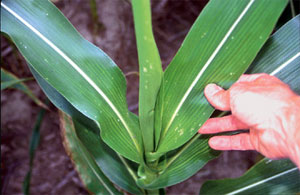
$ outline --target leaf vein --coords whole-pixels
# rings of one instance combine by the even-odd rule
[[[190,93],[205,71],[214,59],[215,57],[218,53],[229,37],[230,35],[239,23],[243,17],[247,12],[255,0],[251,0],[247,5],[239,16],[230,28],[220,43],[214,51],[203,67],[198,74],[194,80],[191,85],[185,93],[183,97],[177,107],[165,129],[164,133],[162,137],[164,137],[180,109]]]
[[[239,193],[248,189],[256,186],[269,181],[276,178],[289,173],[294,171],[298,169],[297,167],[290,169],[281,173],[277,174],[265,179],[255,183],[249,185],[242,188],[226,194],[231,195]]]
[[[42,34],[34,27],[30,24],[14,11],[2,2],[1,1],[1,6],[5,9],[11,14],[15,17],[28,28],[32,31],[47,44],[55,51],[73,67],[90,85],[94,88],[107,103],[115,113],[118,117],[127,131],[134,143],[138,151],[141,152],[141,150],[139,146],[134,138],[134,136],[131,131],[121,114],[118,110],[105,94],[89,76],[82,70],[80,68],[73,60],[69,58],[66,54],[47,38]]]

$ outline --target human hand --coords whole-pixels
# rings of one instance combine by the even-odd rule
[[[236,130],[241,129],[249,129],[249,133],[245,133],[229,136],[217,136],[213,137],[209,140],[209,144],[213,149],[220,150],[256,150],[269,158],[284,158],[288,157],[296,163],[300,168],[300,96],[298,96],[284,83],[275,77],[264,74],[255,74],[251,75],[244,75],[226,91],[220,87],[214,84],[207,85],[204,91],[206,97],[210,104],[219,110],[226,111],[231,111],[232,115],[219,118],[211,118],[200,128],[199,133],[204,134],[210,134]]]

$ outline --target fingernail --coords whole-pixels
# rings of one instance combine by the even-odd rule
[[[200,128],[198,131],[198,133],[205,134],[209,133],[210,128],[208,127],[207,123],[204,123]]]
[[[218,137],[212,137],[209,141],[210,148],[211,146],[213,149],[220,150],[227,148],[228,144],[227,140],[225,139],[221,139]]]
[[[205,88],[205,94],[208,96],[212,96],[218,92],[218,91],[222,90],[222,88],[215,84],[208,84]]]
[[[205,134],[207,130],[205,127],[206,126],[202,126],[198,131],[198,133],[203,134]]]

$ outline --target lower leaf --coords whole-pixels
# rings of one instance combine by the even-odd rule
[[[201,189],[200,194],[258,194],[293,194],[299,192],[300,180],[300,173],[297,167],[293,163],[288,160],[278,160],[272,161],[267,159],[263,159],[241,177],[236,179],[227,179],[221,180],[209,181],[204,184]]]
[[[74,121],[75,128],[79,139],[83,144],[87,150],[93,157],[98,166],[100,167],[103,172],[111,181],[127,191],[134,194],[142,194],[143,192],[136,184],[132,176],[128,170],[131,167],[126,168],[122,161],[126,161],[126,160],[107,146],[101,139],[99,135],[99,130],[96,125],[87,127],[76,121]],[[130,165],[125,165],[128,166]]]
[[[72,117],[75,126],[75,130],[79,140],[90,154],[93,158],[95,162],[98,166],[109,179],[114,183],[120,187],[131,193],[136,194],[141,194],[141,190],[137,186],[128,171],[124,166],[124,165],[121,161],[120,156],[110,148],[101,140],[98,126],[91,120],[78,111],[60,94],[50,85],[29,65],[31,71],[44,92],[54,105]]]
[[[64,142],[64,146],[68,154],[72,160],[76,168],[82,181],[85,185],[88,190],[89,191],[94,194],[121,194],[114,186],[111,182],[103,173],[83,145],[77,137],[74,126],[70,117],[60,111],[61,126]]]

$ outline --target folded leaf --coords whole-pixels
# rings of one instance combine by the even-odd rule
[[[29,1],[17,0],[13,1],[5,0],[1,2],[1,30],[9,35],[25,58],[41,76],[78,110],[91,119],[100,124],[101,128],[101,136],[106,143],[112,148],[131,160],[136,162],[140,162],[143,148],[142,143],[142,139],[138,123],[132,120],[129,113],[125,95],[126,91],[126,82],[124,76],[120,70],[115,64],[104,52],[81,37],[75,29],[54,5],[48,1],[44,0],[37,0]]]
[[[269,36],[278,18],[286,5],[287,1],[283,0],[273,1],[256,1],[252,0],[240,1],[234,1],[229,3],[219,0],[212,0],[207,5],[197,19],[178,52],[166,70],[164,76],[163,104],[162,108],[163,114],[160,139],[158,143],[157,152],[158,155],[176,148],[182,145],[194,135],[201,126],[209,117],[213,111],[213,109],[206,100],[203,94],[204,87],[209,83],[215,83],[227,89],[245,71]]]
[[[162,171],[159,172],[157,178],[150,183],[146,183],[142,178],[138,180],[138,184],[142,187],[148,189],[157,189],[162,188],[176,184],[185,180],[196,173],[198,171],[209,161],[217,157],[221,153],[213,150],[208,146],[207,141],[208,141],[207,136],[203,135],[201,137],[197,136],[190,142],[185,145],[181,148],[174,154],[168,157],[166,161],[161,162],[158,166]]]
[[[139,114],[140,124],[146,153],[147,152],[152,152],[154,148],[154,109],[158,91],[161,84],[162,76],[163,74],[161,62],[157,47],[154,38],[152,30],[151,17],[151,11],[150,0],[133,0],[132,3],[133,12],[137,45],[139,61],[139,104]]]
[[[112,182],[128,192],[135,194],[141,194],[141,191],[136,184],[134,180],[128,171],[128,170],[121,161],[122,157],[115,152],[111,149],[101,140],[98,126],[90,119],[85,116],[77,110],[61,95],[52,87],[29,65],[31,71],[44,92],[52,102],[58,108],[66,113],[71,116],[75,126],[76,135],[86,149],[89,153],[95,162],[101,170]]]
[[[263,159],[246,173],[246,174],[239,178],[233,179],[228,179],[213,181],[209,181],[205,183],[201,189],[200,194],[258,194],[293,194],[299,192],[300,180],[300,173],[297,167],[296,167],[288,160],[276,160],[272,161],[267,159]]]
[[[89,154],[89,153],[85,148],[77,137],[74,126],[72,122],[71,118],[62,112],[60,112],[61,127],[63,131],[64,145],[68,154],[71,158],[77,170],[82,181],[90,192],[94,194],[110,194],[112,195],[117,194],[121,194],[103,173]]]

